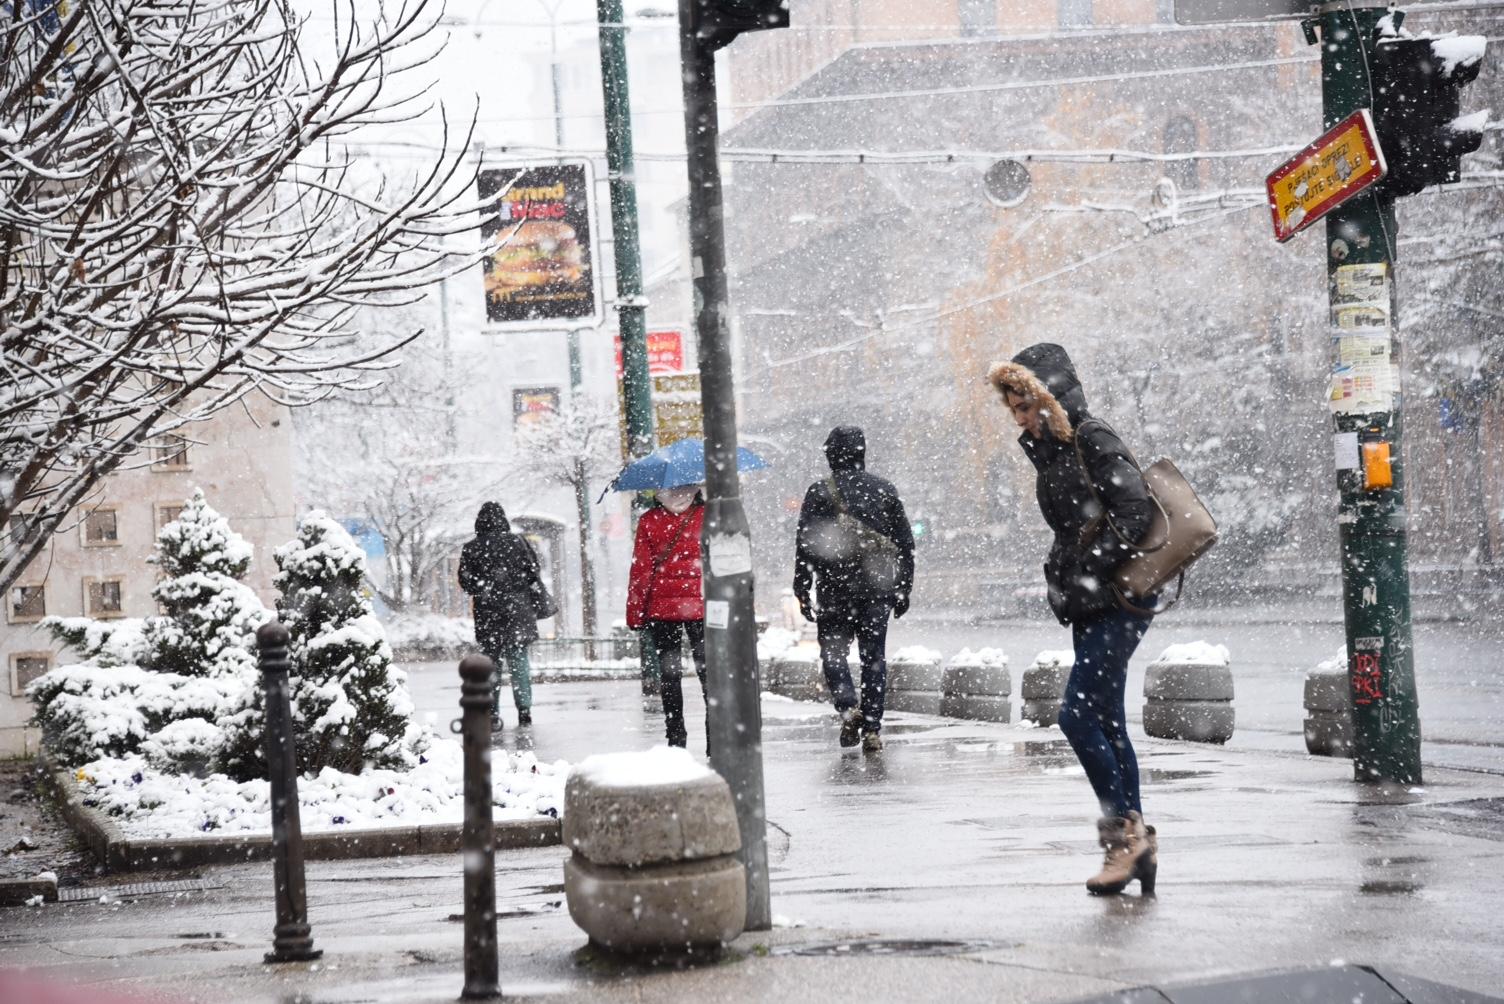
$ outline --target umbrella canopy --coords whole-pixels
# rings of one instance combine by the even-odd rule
[[[688,438],[660,448],[625,467],[612,483],[611,489],[617,491],[640,491],[700,484],[706,480],[704,442],[697,438]],[[744,471],[766,468],[768,463],[747,448],[737,448],[737,470]]]

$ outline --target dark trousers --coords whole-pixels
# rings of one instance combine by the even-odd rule
[[[703,693],[705,685],[705,638],[703,621],[665,621],[656,620],[648,622],[648,627],[658,659],[660,671],[660,691],[665,716],[667,740],[670,746],[686,747],[687,743],[687,731],[684,719],[684,701],[682,689],[682,636],[688,635],[693,662]]]
[[[861,666],[861,690],[860,703],[863,732],[876,733],[880,731],[883,712],[886,681],[885,647],[891,604],[886,598],[863,599],[857,598],[820,609],[817,625],[823,672],[837,711],[844,713],[858,705],[848,660],[851,641],[856,638]]]
[[[1142,812],[1137,759],[1125,725],[1125,687],[1128,662],[1150,624],[1151,618],[1140,617],[1115,608],[1073,627],[1075,661],[1067,684],[1058,722],[1082,765],[1098,799],[1104,816],[1125,817],[1129,810]]]

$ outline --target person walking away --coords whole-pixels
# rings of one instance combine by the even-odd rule
[[[841,722],[839,744],[847,748],[861,743],[866,753],[882,750],[881,729],[886,687],[886,639],[889,615],[901,618],[908,610],[914,574],[912,531],[899,494],[891,482],[865,470],[866,441],[863,431],[853,425],[833,428],[824,445],[831,475],[810,485],[803,500],[798,525],[793,589],[804,618],[816,623],[823,671]],[[854,690],[848,658],[852,637],[856,638],[861,666],[860,702]]]
[[[1060,623],[1071,628],[1075,655],[1058,721],[1088,777],[1100,805],[1099,842],[1104,851],[1103,869],[1086,883],[1091,894],[1117,894],[1137,878],[1145,895],[1152,895],[1157,872],[1157,833],[1143,824],[1138,763],[1126,726],[1124,695],[1128,662],[1153,618],[1124,608],[1111,585],[1115,570],[1135,552],[1123,540],[1144,541],[1154,507],[1146,485],[1125,444],[1107,424],[1090,416],[1084,391],[1065,348],[1043,342],[1024,349],[1008,362],[993,364],[988,375],[1022,432],[1018,441],[1036,469],[1036,497],[1045,520],[1055,536],[1044,567],[1049,605]]]
[[[491,718],[493,729],[503,726],[500,711],[500,675],[503,665],[508,666],[519,727],[531,724],[531,685],[528,646],[539,638],[533,598],[541,589],[539,560],[529,543],[520,535],[512,532],[502,506],[495,502],[483,503],[475,521],[476,536],[463,546],[458,577],[462,589],[471,595],[477,646],[495,665]]]
[[[683,748],[687,743],[682,686],[682,646],[686,636],[703,695],[705,687],[705,645],[701,553],[701,533],[705,507],[699,484],[658,489],[655,505],[642,515],[637,528],[627,594],[627,621],[629,628],[646,630],[657,654],[660,670],[660,690],[665,719],[667,744]],[[710,755],[707,722],[707,756]]]

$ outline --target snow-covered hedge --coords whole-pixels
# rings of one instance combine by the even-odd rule
[[[160,771],[146,755],[86,762],[74,774],[82,802],[110,814],[129,838],[179,838],[204,834],[257,834],[270,832],[269,785],[265,780],[238,782],[219,773],[200,778]],[[356,776],[327,768],[298,781],[301,823],[305,832],[401,825],[455,824],[463,820],[463,754],[458,741],[437,737],[409,770],[370,769]],[[494,819],[522,819],[562,815],[564,782],[570,765],[565,762],[540,762],[530,753],[511,753],[498,749],[492,751]]]
[[[445,659],[456,659],[476,649],[474,624],[472,619],[449,617],[427,612],[406,612],[388,616],[384,623],[387,638],[397,660],[427,661]]]

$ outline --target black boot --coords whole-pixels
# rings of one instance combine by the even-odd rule
[[[681,678],[675,677],[660,679],[660,693],[665,716],[667,745],[683,748],[687,747],[687,730],[684,718],[684,703]]]

